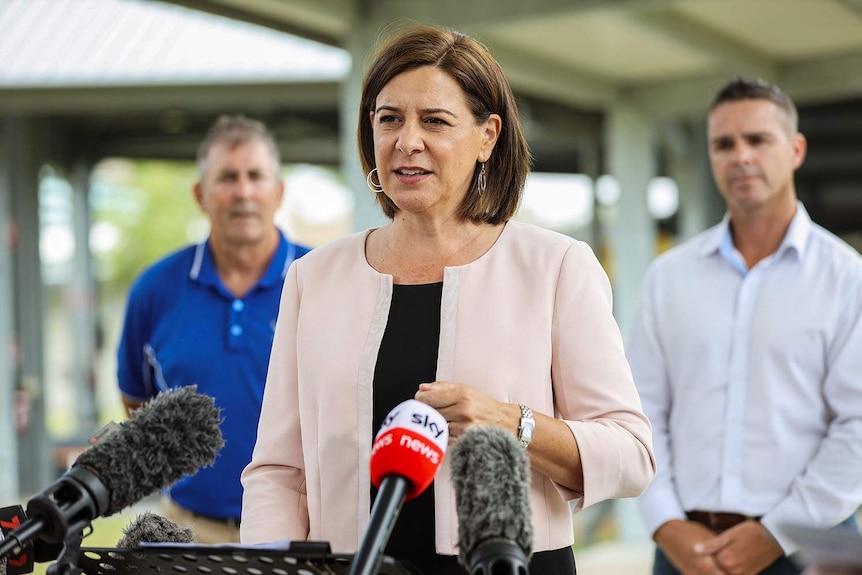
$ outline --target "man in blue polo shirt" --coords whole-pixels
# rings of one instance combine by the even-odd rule
[[[194,187],[194,197],[210,223],[210,235],[204,242],[174,252],[144,271],[131,288],[118,354],[118,378],[124,404],[128,412],[166,389],[196,384],[199,392],[214,397],[223,417],[222,432],[226,443],[212,467],[203,468],[167,490],[162,513],[178,524],[191,526],[199,543],[239,542],[242,489],[239,478],[253,451],[275,324],[284,277],[291,262],[309,249],[289,242],[273,222],[283,196],[278,147],[264,124],[241,116],[222,116],[215,122],[198,150],[199,181]]]

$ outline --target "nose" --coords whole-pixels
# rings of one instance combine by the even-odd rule
[[[747,164],[751,162],[753,158],[753,147],[744,142],[737,145],[734,150],[734,158],[737,163],[743,164]]]
[[[251,197],[254,192],[254,187],[253,182],[248,176],[240,176],[237,181],[235,189],[235,196],[241,199],[246,199]]]
[[[396,143],[396,147],[402,154],[409,155],[420,152],[424,149],[424,142],[422,136],[421,129],[414,122],[406,122],[400,132]]]

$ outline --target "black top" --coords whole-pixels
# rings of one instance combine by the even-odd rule
[[[394,285],[388,320],[377,359],[373,385],[373,429],[375,434],[389,411],[402,402],[413,398],[420,383],[435,381],[440,329],[440,311],[443,282],[433,284],[413,285]],[[416,498],[403,505],[385,550],[385,554],[399,560],[405,560],[419,568],[424,575],[466,575],[466,571],[458,564],[457,556],[436,555],[435,546],[434,490],[432,485]],[[530,563],[530,575],[575,575],[575,567],[571,548],[567,547],[559,550],[535,553]],[[377,491],[372,487],[372,502]]]

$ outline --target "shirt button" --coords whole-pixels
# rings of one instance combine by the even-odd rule
[[[233,310],[237,312],[241,312],[244,308],[244,303],[241,299],[237,299],[233,300],[232,305]]]
[[[234,324],[230,327],[230,331],[231,335],[237,337],[241,335],[243,331],[243,330],[242,326]]]

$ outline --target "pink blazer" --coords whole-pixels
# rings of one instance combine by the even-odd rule
[[[528,405],[535,411],[560,418],[568,424],[579,446],[585,481],[584,493],[572,492],[534,471],[532,475],[531,501],[535,551],[561,548],[573,544],[572,500],[575,510],[609,498],[638,496],[655,475],[650,424],[643,413],[612,312],[611,289],[606,275],[588,246],[567,236],[522,223],[509,222],[493,247],[479,259],[467,265],[445,269],[436,379],[470,384],[501,401]],[[372,431],[372,383],[378,351],[388,316],[393,280],[369,267],[363,252],[368,231],[347,236],[317,249],[292,264],[285,281],[253,459],[241,475],[244,491],[241,537],[245,544],[289,539],[330,541],[334,552],[351,553],[357,550],[371,511],[369,466]],[[435,480],[437,553],[457,555],[457,519],[449,468],[445,460]]]

